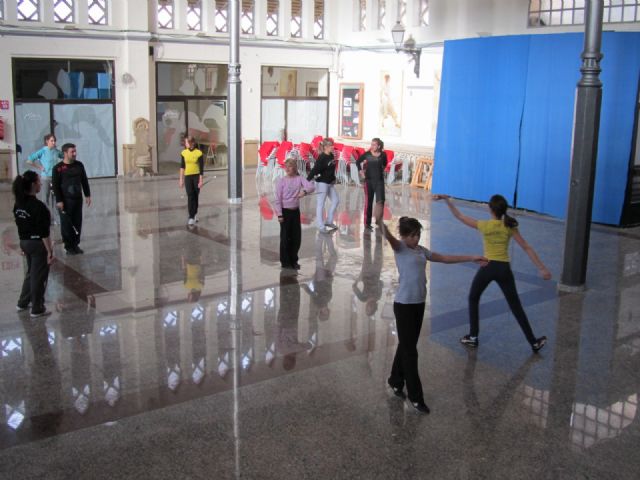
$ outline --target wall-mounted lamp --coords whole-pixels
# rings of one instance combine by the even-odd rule
[[[405,41],[403,42],[405,33],[405,29],[401,22],[397,21],[396,25],[393,27],[391,32],[393,41],[395,46],[396,52],[402,52],[408,54],[412,59],[414,63],[414,72],[419,79],[420,67],[420,61],[421,49],[416,47],[415,39],[411,36]]]

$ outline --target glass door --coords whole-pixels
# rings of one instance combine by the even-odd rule
[[[159,174],[178,174],[180,166],[180,153],[183,149],[183,139],[186,133],[186,118],[185,114],[186,108],[184,101],[159,101],[157,104],[157,122],[158,154]]]
[[[38,150],[44,146],[44,136],[50,133],[50,108],[49,103],[18,103],[15,107],[17,147],[18,172],[21,174],[28,169],[25,164],[30,154]]]

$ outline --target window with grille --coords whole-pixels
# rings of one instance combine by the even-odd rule
[[[586,11],[585,0],[530,0],[529,11],[529,26],[533,27],[575,25],[585,24]],[[640,21],[640,0],[604,0],[603,23],[627,23]]]
[[[162,29],[174,29],[174,9],[173,0],[158,0],[157,17],[158,27]]]
[[[291,37],[294,37],[298,38],[302,37],[302,0],[291,0],[291,23],[290,27],[291,31]]]
[[[429,24],[429,1],[427,0],[420,0],[419,11],[419,25],[422,26],[428,26]]]
[[[40,0],[17,0],[17,19],[21,21],[40,21]]]
[[[242,0],[242,9],[240,17],[240,28],[242,34],[255,34],[254,25],[254,0]]]
[[[279,0],[268,0],[267,5],[266,31],[267,36],[277,36],[278,32],[279,22],[278,23],[279,15]]]
[[[187,5],[186,18],[186,22],[188,30],[196,31],[200,31],[202,28],[202,11],[201,0],[188,0]]]
[[[359,16],[358,14],[359,22],[359,30],[361,31],[365,31],[366,29],[366,0],[359,0]]]
[[[54,21],[57,23],[73,23],[74,19],[74,0],[54,0]]]
[[[378,3],[378,29],[382,30],[386,29],[386,0],[379,0]]]
[[[398,11],[399,19],[402,24],[403,25],[407,25],[406,19],[407,15],[407,1],[405,0],[398,0]]]
[[[226,33],[228,30],[228,0],[215,0],[215,31],[219,33]]]
[[[324,0],[315,0],[314,5],[314,39],[324,39]]]
[[[107,0],[88,0],[88,20],[89,24],[96,25],[107,25],[108,7]]]

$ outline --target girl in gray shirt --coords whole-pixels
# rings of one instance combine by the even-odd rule
[[[483,266],[487,264],[486,258],[476,255],[446,255],[432,252],[419,244],[422,226],[416,218],[401,217],[399,221],[399,240],[390,232],[382,221],[382,208],[377,208],[376,219],[393,250],[399,274],[399,284],[395,297],[393,306],[398,337],[398,344],[388,384],[397,397],[406,398],[403,390],[406,382],[408,398],[411,404],[418,412],[426,414],[430,411],[424,400],[423,390],[418,372],[418,360],[417,343],[422,325],[425,307],[426,291],[426,261],[448,263],[474,262]]]

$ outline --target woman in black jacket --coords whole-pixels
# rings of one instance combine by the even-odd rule
[[[335,177],[336,166],[336,162],[333,151],[334,143],[331,139],[325,138],[320,145],[322,152],[318,157],[314,165],[307,178],[309,181],[314,180],[316,184],[317,199],[316,220],[317,227],[320,232],[327,233],[335,230],[338,228],[334,221],[334,215],[339,203],[339,197],[335,189],[336,175]],[[325,200],[328,195],[331,200],[331,206],[329,209],[326,221],[323,221],[323,213]]]
[[[46,309],[44,303],[44,297],[49,271],[49,266],[54,260],[50,232],[51,215],[45,204],[36,198],[41,189],[41,181],[39,175],[32,171],[27,171],[23,175],[19,175],[15,178],[12,188],[15,199],[13,211],[16,224],[18,228],[21,249],[26,259],[27,267],[20,296],[16,307],[19,312],[26,311],[31,304],[31,317],[36,318],[51,314]]]
[[[384,205],[385,199],[385,193],[384,172],[387,165],[387,158],[386,154],[383,150],[384,144],[380,138],[372,138],[370,150],[366,152],[357,159],[356,163],[357,167],[361,173],[364,169],[365,185],[365,228],[368,230],[373,230],[371,223],[372,219],[373,203],[374,194],[378,204]]]

